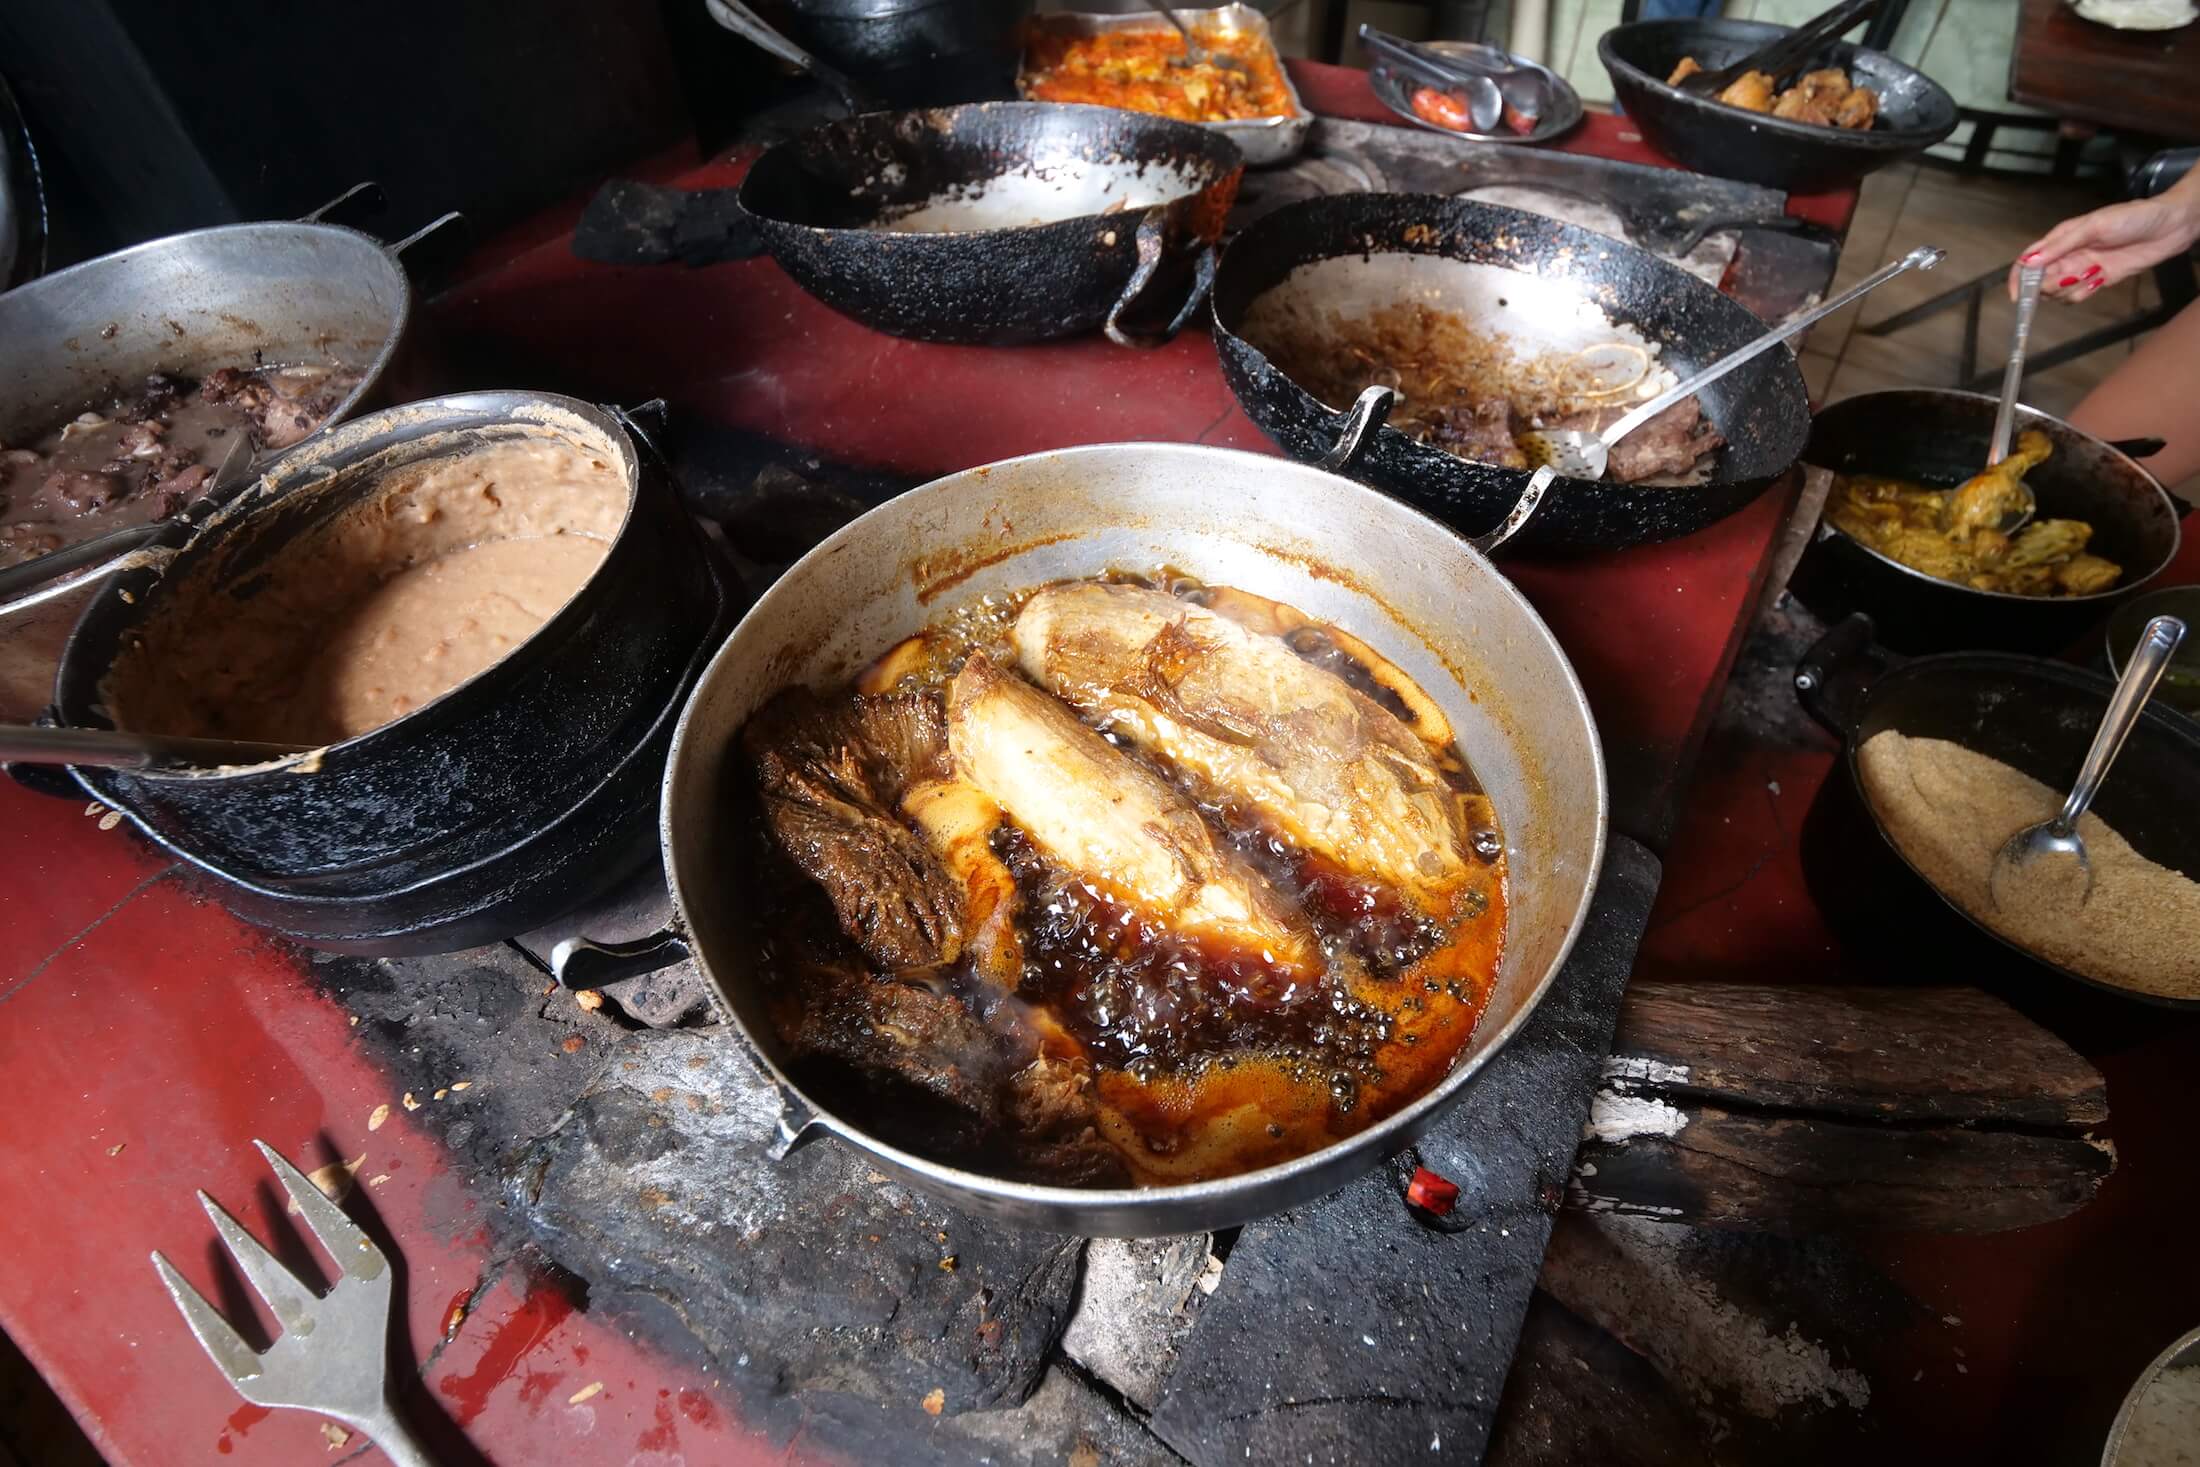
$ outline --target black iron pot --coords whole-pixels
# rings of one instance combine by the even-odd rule
[[[2191,508],[2174,499],[2124,448],[2092,438],[2060,420],[2019,406],[2016,427],[2044,431],[2054,443],[2054,454],[2026,476],[2043,516],[2084,520],[2096,527],[2090,550],[2122,565],[2125,575],[2111,590],[2086,596],[2044,597],[1978,590],[1927,575],[1879,553],[1822,521],[1789,583],[1796,597],[1827,621],[1857,610],[1871,614],[1884,646],[1914,654],[1969,648],[2060,653],[2158,575],[2178,553],[2181,537],[2179,518]],[[1803,455],[1805,462],[1842,474],[1864,473],[1952,486],[1976,474],[1984,464],[1997,405],[1993,396],[1942,389],[1893,389],[1849,397],[1818,412]]]
[[[1011,95],[1022,23],[1032,8],[1032,0],[787,0],[775,10],[791,39],[895,106],[957,103]]]
[[[603,890],[648,853],[650,810],[679,706],[736,610],[725,574],[639,430],[622,414],[547,394],[502,391],[439,398],[363,417],[298,450],[203,528],[175,527],[172,552],[114,576],[77,625],[63,658],[54,713],[66,725],[107,728],[101,686],[119,652],[189,589],[194,616],[251,596],[271,560],[367,494],[392,469],[544,425],[601,439],[625,475],[630,497],[626,517],[605,561],[559,613],[503,660],[399,720],[300,757],[248,768],[207,771],[72,770],[82,789],[123,813],[154,842],[216,878],[222,900],[242,916],[315,946],[380,954],[446,951],[514,935]]]
[[[1225,377],[1248,416],[1288,453],[1391,493],[1475,536],[1505,522],[1531,480],[1528,472],[1471,462],[1385,425],[1344,446],[1350,413],[1317,400],[1240,334],[1249,307],[1303,266],[1356,258],[1370,277],[1395,269],[1401,256],[1434,256],[1519,277],[1522,288],[1552,289],[1636,331],[1658,348],[1662,363],[1684,377],[1764,334],[1766,325],[1743,306],[1675,266],[1635,246],[1530,213],[1465,199],[1380,193],[1320,197],[1287,206],[1262,218],[1231,243],[1218,270],[1213,301],[1214,335]],[[1524,551],[1610,551],[1690,534],[1745,507],[1793,465],[1810,427],[1807,390],[1791,352],[1775,349],[1738,368],[1700,393],[1703,412],[1726,439],[1708,483],[1678,488],[1557,478],[1508,547]],[[1539,345],[1538,306],[1525,304],[1485,323],[1530,346]],[[1368,298],[1429,299],[1427,283],[1400,278],[1394,290],[1373,278],[1353,281],[1354,294]],[[1511,304],[1501,289],[1492,288],[1499,307]]]
[[[1795,683],[1803,706],[1844,744],[1843,758],[1812,816],[1824,829],[1867,824],[1880,839],[1862,844],[1805,829],[1806,870],[1814,848],[1821,864],[1839,862],[1811,883],[1845,930],[1866,933],[1918,972],[1966,979],[2007,966],[2006,953],[2119,997],[2179,1007],[2200,1006],[2100,985],[2005,941],[1945,898],[1900,852],[1871,808],[1857,763],[1860,746],[1882,730],[1952,741],[2013,766],[2053,789],[2067,789],[2106,710],[2114,681],[2068,664],[2001,653],[1960,653],[1905,660],[1876,645],[1871,618],[1859,614],[1845,619],[1810,649],[1796,668]],[[2157,703],[2146,708],[2092,808],[2146,857],[2200,880],[2200,724]]]
[[[1124,345],[1165,342],[1196,309],[1212,276],[1215,244],[1235,196],[1244,161],[1234,143],[1200,126],[1104,107],[1003,102],[910,112],[871,114],[824,125],[767,151],[746,175],[738,195],[767,251],[803,288],[828,305],[879,331],[934,342],[1011,345],[1076,335],[1101,327]],[[964,201],[1005,179],[1023,186],[1055,220],[1035,225],[1014,222],[942,232],[896,232],[885,225],[918,207]],[[1126,190],[1149,205],[1124,208]]]
[[[1682,57],[1692,56],[1708,71],[1728,65],[1793,28],[1761,22],[1727,19],[1643,20],[1611,28],[1598,41],[1598,54],[1611,79],[1618,103],[1654,148],[1691,169],[1793,192],[1836,189],[1945,140],[1958,122],[1956,102],[1932,79],[1887,55],[1835,40],[1822,48],[1803,69],[1838,67],[1879,95],[1878,119],[1872,129],[1855,131],[1814,125],[1747,111],[1665,84]]]

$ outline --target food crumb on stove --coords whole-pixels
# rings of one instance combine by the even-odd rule
[[[650,1099],[654,1102],[661,1104],[669,1102],[675,1092],[668,1085],[654,1090],[650,1094]]]
[[[589,1400],[604,1390],[604,1383],[600,1380],[591,1383],[568,1397],[568,1405],[579,1405]]]
[[[407,1112],[419,1109],[420,1104],[412,1092],[406,1091],[401,1098],[401,1104]]]
[[[327,1443],[326,1450],[334,1451],[347,1445],[351,1438],[351,1433],[345,1428],[333,1422],[324,1421],[321,1425],[320,1430]]]
[[[369,1187],[379,1187],[387,1183],[390,1179],[389,1174],[377,1174],[369,1179]]]
[[[386,1102],[376,1106],[370,1114],[367,1123],[367,1128],[370,1132],[378,1130],[387,1120],[392,1109]]]
[[[119,1143],[107,1149],[107,1156],[112,1157],[120,1155],[125,1148],[127,1143]]]
[[[86,817],[96,816],[105,810],[105,806],[101,802],[93,801],[88,804],[83,812]]]
[[[98,819],[97,828],[103,831],[110,830],[120,823],[122,816],[119,811],[110,810]]]
[[[349,1018],[349,1025],[356,1026],[360,1023],[360,1019],[358,1015],[351,1015]]]
[[[593,1012],[601,1008],[604,1000],[600,992],[593,989],[582,989],[575,992],[574,998],[577,1005],[584,1010]]]
[[[871,1170],[866,1173],[866,1181],[874,1185],[883,1184],[889,1180],[886,1175],[875,1170]]]
[[[936,1387],[922,1399],[923,1409],[930,1415],[937,1416],[942,1413],[945,1403],[945,1394],[942,1388]]]
[[[437,1101],[442,1101],[448,1096],[449,1092],[448,1087],[435,1089],[432,1098]]]
[[[1195,1282],[1203,1294],[1212,1295],[1220,1283],[1224,1270],[1223,1260],[1210,1252],[1203,1272]]]
[[[561,1042],[562,1051],[569,1054],[578,1053],[585,1045],[585,1038],[578,1034],[569,1036]]]
[[[957,1255],[949,1255],[940,1260],[939,1267],[941,1271],[951,1273],[955,1271],[957,1264]]]
[[[453,1305],[446,1318],[443,1329],[443,1337],[447,1340],[454,1337],[467,1315],[466,1306],[462,1303]]]
[[[469,1080],[462,1080],[453,1083],[449,1088],[454,1092],[463,1091],[470,1088],[473,1082]]]
[[[363,1163],[366,1156],[362,1155],[350,1161],[340,1161],[329,1163],[308,1173],[308,1178],[323,1195],[333,1202],[342,1202],[353,1188],[356,1173]],[[294,1216],[301,1211],[293,1198],[287,1205],[286,1211]]]

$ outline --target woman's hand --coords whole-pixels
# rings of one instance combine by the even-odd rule
[[[2075,300],[2090,298],[2100,287],[2120,281],[2189,249],[2200,236],[2200,169],[2195,170],[2159,196],[2107,206],[2062,222],[2022,253],[2008,276],[2011,299],[2017,294],[2018,266],[2037,262],[2045,267],[2043,293]]]

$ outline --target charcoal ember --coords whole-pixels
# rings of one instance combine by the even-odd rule
[[[746,1377],[769,1380],[775,1395],[841,1392],[917,1412],[934,1391],[941,1417],[1020,1403],[1032,1393],[1072,1308],[1083,1242],[962,1215],[888,1178],[852,1149],[830,1141],[800,1147],[778,1163],[765,1160],[779,1112],[777,1096],[727,1031],[708,1029],[624,1034],[560,1124],[528,1145],[507,1169],[507,1194],[546,1253],[590,1281],[593,1301],[649,1296],[679,1299],[682,1325],[722,1364],[744,1359]]]

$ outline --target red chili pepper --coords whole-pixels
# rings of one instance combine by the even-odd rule
[[[1460,1194],[1460,1187],[1427,1168],[1417,1168],[1407,1188],[1406,1198],[1409,1204],[1437,1216],[1443,1216],[1453,1211]]]

